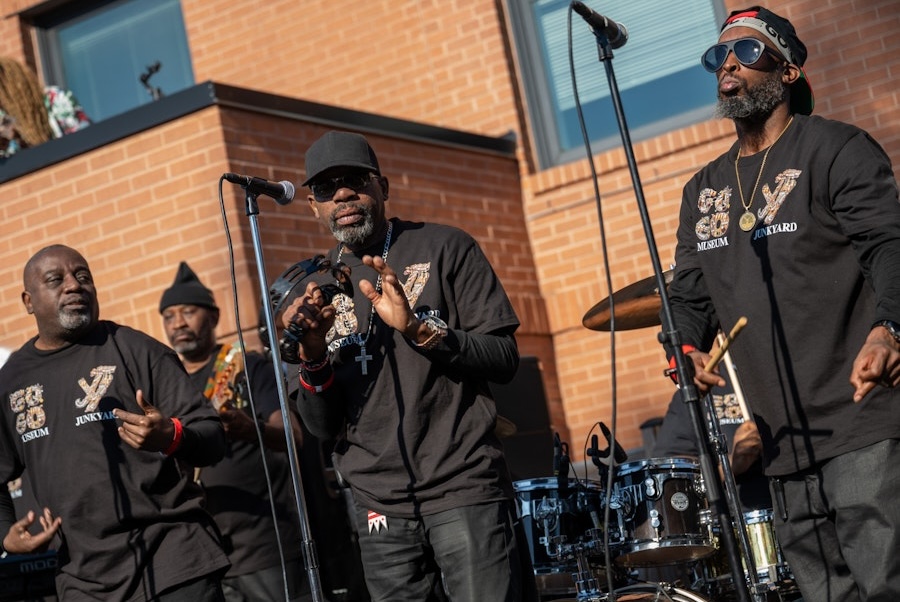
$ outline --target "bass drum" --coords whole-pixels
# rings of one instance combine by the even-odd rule
[[[615,589],[615,601],[621,602],[710,602],[710,600],[694,592],[675,587],[667,584],[647,583],[642,583]],[[598,597],[587,600],[579,600],[575,598],[558,599],[553,602],[604,602],[609,599],[607,593]]]

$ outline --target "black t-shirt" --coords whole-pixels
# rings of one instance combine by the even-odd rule
[[[514,310],[489,262],[473,238],[457,228],[434,224],[404,222],[393,218],[393,232],[387,262],[397,273],[411,306],[418,316],[432,315],[441,319],[458,335],[461,349],[441,349],[423,354],[400,334],[371,315],[371,304],[359,291],[357,283],[364,278],[375,284],[378,275],[360,261],[363,254],[382,255],[382,243],[357,254],[344,253],[341,259],[350,267],[354,294],[334,298],[339,313],[330,340],[337,380],[325,398],[302,391],[301,410],[305,422],[312,427],[318,418],[314,410],[341,404],[345,422],[336,450],[336,467],[350,485],[359,506],[387,515],[410,518],[468,505],[511,499],[513,492],[501,445],[494,432],[497,411],[490,389],[492,353],[480,353],[478,347],[491,344],[474,336],[502,331],[509,335],[519,326]],[[369,358],[364,376],[358,360],[363,342]],[[335,261],[337,253],[333,250],[328,257]]]
[[[225,456],[220,462],[200,469],[200,477],[206,496],[206,508],[213,516],[222,533],[225,547],[232,565],[227,576],[237,576],[280,565],[280,560],[266,477],[259,446],[256,441],[229,440]],[[289,462],[286,453],[266,449],[266,463],[272,483],[279,533],[286,559],[291,560],[300,557],[301,536],[293,493]],[[242,408],[248,415],[253,416],[246,393],[246,382],[250,385],[257,418],[266,422],[280,407],[272,363],[257,353],[247,352],[248,370],[241,370],[232,383],[246,405]],[[215,365],[220,346],[205,367],[189,375],[196,388],[202,391],[215,371]]]
[[[191,427],[205,421],[219,422],[201,394],[193,387],[175,353],[157,341],[130,328],[103,321],[81,342],[52,351],[36,350],[33,339],[12,355],[0,372],[0,482],[14,479],[26,468],[34,500],[62,518],[62,544],[59,551],[60,571],[56,585],[61,600],[144,600],[165,589],[229,566],[220,546],[213,521],[202,508],[202,496],[191,478],[191,469],[172,456],[137,450],[120,440],[113,408],[141,413],[134,396],[137,389],[143,390],[144,399],[166,415],[181,418],[187,438]]]
[[[769,152],[751,209],[759,220],[748,233],[737,226],[743,211],[735,177],[736,146],[695,175],[685,187],[678,230],[675,274],[669,290],[675,321],[685,343],[707,350],[718,328],[728,331],[744,316],[749,321],[730,350],[743,375],[742,386],[756,413],[769,475],[788,475],[833,457],[890,438],[900,437],[900,390],[878,386],[860,403],[853,403],[849,380],[853,363],[876,318],[900,320],[900,208],[896,183],[887,154],[864,132],[849,125],[812,116],[798,115]],[[739,167],[745,194],[749,194],[766,152],[740,159]]]

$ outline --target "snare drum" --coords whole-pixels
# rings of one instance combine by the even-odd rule
[[[621,565],[637,567],[661,566],[697,560],[713,554],[716,550],[711,540],[709,527],[701,522],[701,510],[707,507],[699,463],[690,458],[654,458],[620,465],[618,469],[611,498],[611,508],[617,510],[619,536],[613,547],[617,553],[616,562]]]
[[[514,483],[519,514],[527,538],[535,575],[561,572],[572,573],[572,563],[557,558],[559,543],[573,543],[579,541],[588,530],[596,527],[595,521],[602,520],[601,503],[601,486],[593,481],[581,482],[574,479],[567,479],[562,482],[568,485],[561,491],[556,477],[520,480]]]

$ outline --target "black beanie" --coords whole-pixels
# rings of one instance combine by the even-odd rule
[[[218,309],[211,291],[203,285],[187,263],[182,261],[179,266],[175,279],[171,287],[165,290],[161,298],[159,309],[160,313],[172,305],[198,305]]]

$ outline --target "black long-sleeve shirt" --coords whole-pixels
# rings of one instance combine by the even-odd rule
[[[746,398],[758,418],[769,476],[793,473],[827,459],[900,434],[899,391],[878,386],[860,403],[853,403],[849,380],[853,362],[876,319],[900,320],[900,207],[896,183],[887,154],[864,132],[850,125],[798,114],[781,139],[771,148],[761,178],[760,193],[751,202],[758,223],[747,233],[737,227],[742,208],[735,176],[736,146],[695,175],[683,190],[675,273],[669,291],[676,326],[684,343],[708,350],[717,328],[728,332],[742,315],[749,321],[731,348],[735,363],[741,367]],[[739,160],[745,193],[758,175],[765,152]]]

